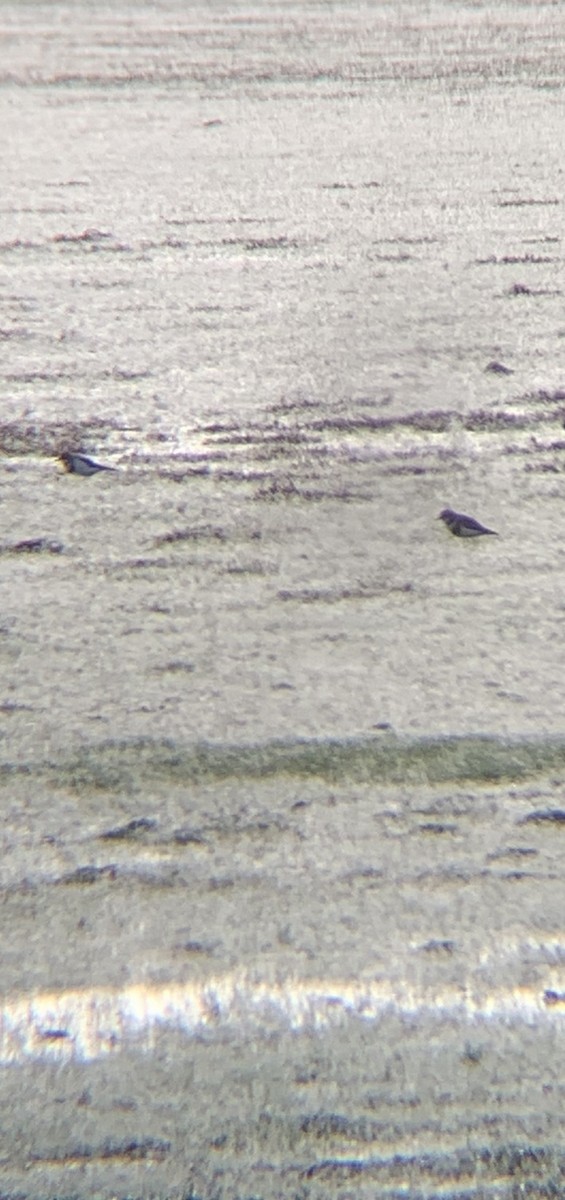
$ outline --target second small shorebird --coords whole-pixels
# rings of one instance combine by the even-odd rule
[[[101,471],[113,471],[115,468],[99,464],[82,454],[73,452],[63,452],[59,457],[68,472],[77,474],[83,476],[90,476]]]
[[[447,527],[455,536],[462,537],[476,537],[484,535],[488,535],[499,536],[496,532],[484,526],[472,517],[456,512],[446,507],[439,515],[439,519],[443,520]]]

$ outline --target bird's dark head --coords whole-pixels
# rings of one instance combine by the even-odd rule
[[[454,517],[454,511],[449,508],[444,508],[439,514],[437,519],[441,519],[447,521]]]

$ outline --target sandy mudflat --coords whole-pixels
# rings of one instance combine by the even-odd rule
[[[0,755],[2,944],[0,1050],[0,1189],[5,1197],[151,1197],[200,1200],[346,1197],[506,1199],[565,1195],[563,1100],[565,748],[564,351],[563,181],[565,16],[559,4],[166,4],[1,4],[0,111],[6,154],[0,206]],[[446,504],[477,516],[500,535],[468,542],[453,538],[436,518]],[[118,469],[87,480],[62,473],[56,455],[79,449]]]
[[[340,776],[340,747],[333,747],[334,770],[265,774],[262,780],[233,777],[209,783],[192,781],[181,751],[144,747],[140,777],[124,748],[59,765],[59,778],[13,775],[2,790],[9,820],[2,895],[4,931],[0,1156],[4,1195],[265,1197],[426,1196],[558,1196],[563,1176],[563,1063],[562,816],[554,809],[559,757],[551,780],[538,775],[527,783],[460,781],[400,785]],[[519,771],[520,752],[513,748],[505,761]],[[410,771],[422,770],[422,756],[412,755]],[[467,742],[467,770],[477,748]]]

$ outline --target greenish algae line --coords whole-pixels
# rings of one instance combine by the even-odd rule
[[[258,745],[228,745],[201,743],[184,747],[167,740],[144,739],[101,742],[80,750],[76,755],[34,765],[0,764],[0,781],[7,782],[16,775],[41,777],[52,784],[73,789],[138,790],[150,780],[182,784],[203,784],[214,781],[265,780],[284,775],[302,778],[320,778],[333,783],[387,783],[417,785],[468,781],[475,784],[522,780],[565,768],[565,739],[509,741],[486,736],[468,736],[412,740],[376,737],[343,739],[298,739],[274,740]]]

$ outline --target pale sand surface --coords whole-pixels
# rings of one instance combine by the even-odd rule
[[[16,741],[2,776],[2,1123],[0,1176],[5,1195],[53,1196],[266,1197],[287,1196],[414,1195],[514,1196],[517,1180],[535,1195],[559,1195],[563,1169],[563,838],[565,761],[562,741],[407,741],[386,730],[371,732],[367,740],[260,742],[257,749],[151,738],[147,729],[138,741],[85,738],[83,747],[56,748],[54,736],[35,762]],[[173,699],[198,676],[164,654],[165,671],[139,670],[152,688],[170,676]],[[5,709],[6,722],[32,721],[38,691],[16,690],[29,709]],[[372,602],[353,598],[326,607],[331,614]],[[65,561],[39,553],[30,563]],[[309,614],[322,604],[297,605]]]
[[[0,690],[2,969],[0,1188],[9,1197],[413,1197],[509,1198],[565,1195],[563,1103],[565,736],[563,475],[565,387],[563,292],[564,10],[558,5],[165,4],[157,5],[1,4],[0,114],[5,150],[0,247]],[[451,537],[435,517],[446,504],[477,516],[501,536],[468,543]],[[120,469],[89,480],[60,474],[54,456],[78,448]],[[494,360],[514,373],[484,371]]]

